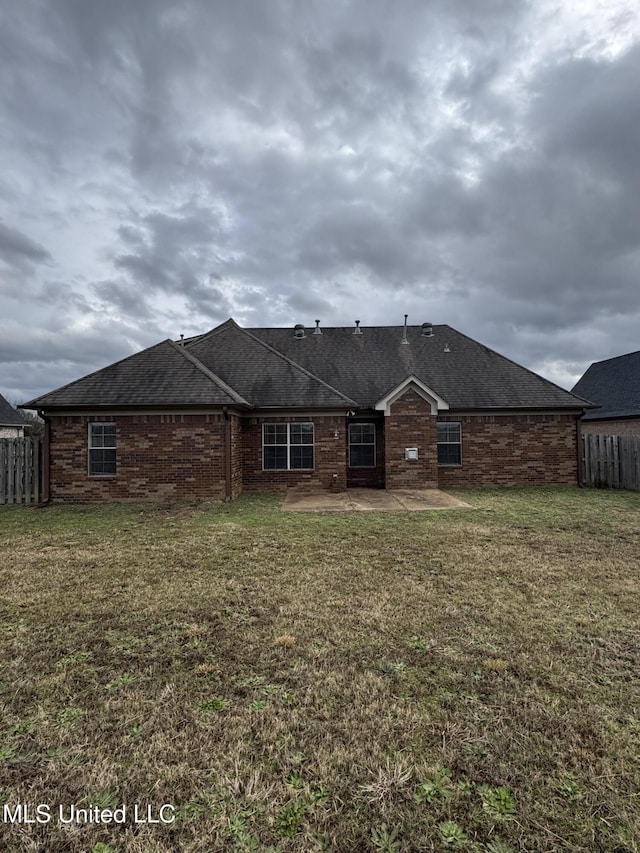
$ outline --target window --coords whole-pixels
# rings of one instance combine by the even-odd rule
[[[349,466],[356,468],[366,468],[375,467],[376,463],[375,424],[369,423],[349,423]]]
[[[263,424],[263,470],[297,470],[314,468],[314,423],[285,423],[283,424]]]
[[[462,465],[461,448],[461,423],[437,423],[437,437],[438,463],[442,465]]]
[[[108,476],[116,474],[116,425],[112,423],[89,423],[88,460],[89,475],[96,476]]]

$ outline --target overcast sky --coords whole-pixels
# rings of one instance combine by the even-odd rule
[[[361,0],[0,0],[0,393],[22,402],[165,338],[203,332],[232,316],[242,325],[348,325],[360,318],[362,326],[411,322],[447,323],[568,388],[591,362],[640,348],[640,14],[636,0],[530,0]]]

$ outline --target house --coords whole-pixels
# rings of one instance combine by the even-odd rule
[[[17,411],[11,405],[0,393],[0,439],[5,438],[20,438],[24,436],[25,431],[25,427],[29,425],[28,421]]]
[[[601,361],[592,363],[571,392],[591,400],[598,406],[587,412],[582,419],[582,432],[622,435],[627,434],[640,435],[640,351],[638,351]]]
[[[577,423],[588,403],[446,325],[363,327],[312,327],[243,329],[231,319],[205,334],[176,342],[169,339],[23,405],[39,411],[46,423],[46,472],[52,501],[148,500],[189,496],[205,499],[233,499],[243,491],[306,484],[341,490],[347,487],[431,487],[576,484],[578,480]]]

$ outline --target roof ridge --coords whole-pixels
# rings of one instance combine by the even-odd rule
[[[339,396],[351,405],[358,406],[359,404],[354,400],[350,398],[302,366],[298,364],[281,352],[265,342],[247,330],[235,324],[240,331],[248,337],[255,341],[268,350],[279,357],[299,371]]]
[[[610,361],[621,359],[636,355],[640,355],[640,350],[636,350],[631,352],[622,354],[617,356],[612,356],[608,358],[597,361],[592,362],[587,369],[588,371],[592,366],[603,364]]]
[[[167,343],[174,343],[168,338],[150,346],[145,348],[95,370],[88,374],[56,388],[46,394],[42,394],[30,401],[24,404],[20,404],[18,408],[38,408],[32,405],[44,397],[48,397],[52,394],[65,390],[73,385],[90,378],[96,375],[106,369],[125,362],[138,356],[144,352],[155,349]]]
[[[251,404],[234,389],[203,364],[200,361],[197,357],[185,350],[185,347],[169,339],[171,346],[199,370],[221,390],[227,394],[238,403],[252,407]]]
[[[474,339],[447,324],[442,324],[454,333],[483,348],[493,354],[526,372],[532,376],[585,404],[585,408],[593,407],[593,404],[544,377],[527,367],[516,362],[512,359],[495,350],[481,342]]]

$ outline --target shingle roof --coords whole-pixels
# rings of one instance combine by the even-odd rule
[[[584,408],[587,403],[554,384],[446,325],[433,326],[433,337],[424,337],[420,326],[409,326],[407,330],[408,345],[402,343],[403,331],[399,326],[363,327],[361,336],[353,333],[353,327],[323,328],[321,336],[308,330],[304,338],[296,338],[291,329],[257,328],[251,332],[357,401],[360,407],[372,407],[377,401],[412,373],[448,402],[452,409],[527,408]]]
[[[16,411],[6,399],[0,393],[0,426],[8,426],[23,427],[30,424],[24,419],[20,413]]]
[[[228,405],[263,408],[370,408],[412,374],[448,403],[451,409],[582,409],[590,404],[447,326],[434,326],[432,338],[423,336],[421,327],[407,327],[408,345],[402,343],[402,327],[366,327],[361,335],[353,335],[353,328],[335,327],[297,339],[290,328],[242,329],[231,319],[206,334],[183,341],[183,345],[167,340],[23,405],[27,408],[79,407]]]
[[[572,392],[590,399],[601,407],[585,414],[584,420],[595,420],[608,418],[640,416],[640,351],[593,363],[574,387]]]
[[[256,407],[308,407],[315,408],[330,407],[353,408],[356,402],[313,373],[298,364],[288,356],[275,350],[265,342],[237,325],[232,319],[204,335],[185,344],[186,350],[236,389]]]
[[[65,407],[90,405],[94,407],[168,405],[247,405],[246,401],[218,377],[190,356],[183,347],[167,340],[104,368],[25,404],[27,408]]]

